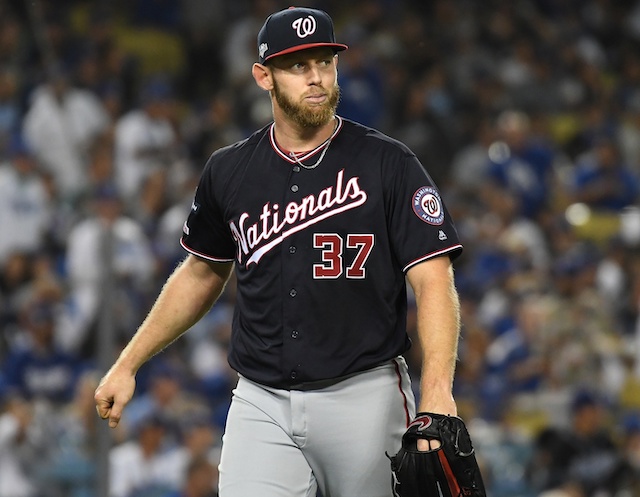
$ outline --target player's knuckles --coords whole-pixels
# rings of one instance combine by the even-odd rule
[[[100,417],[103,419],[107,418],[109,416],[109,412],[108,408],[104,408],[99,406],[96,406],[96,411],[99,417]]]

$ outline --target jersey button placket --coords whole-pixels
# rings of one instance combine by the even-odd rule
[[[282,244],[280,249],[283,257],[288,257],[289,263],[284,264],[281,275],[284,293],[282,324],[282,376],[292,384],[305,381],[306,376],[305,367],[307,351],[305,346],[304,317],[304,312],[300,305],[300,299],[305,297],[304,278],[305,271],[309,270],[308,265],[298,261],[298,255],[305,253],[306,232],[299,234],[295,233],[288,237],[287,242]],[[301,193],[307,192],[303,176],[293,176],[302,169],[295,170],[297,165],[292,165],[289,182],[284,193],[283,205],[287,205],[291,202],[299,205]]]

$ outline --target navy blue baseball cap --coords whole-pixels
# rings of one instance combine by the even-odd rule
[[[337,51],[347,50],[348,46],[344,44],[336,43],[333,22],[330,16],[324,11],[310,8],[298,7],[290,7],[290,8],[271,14],[266,20],[259,32],[257,37],[259,61],[262,64],[274,57],[306,49],[318,47],[330,47]]]

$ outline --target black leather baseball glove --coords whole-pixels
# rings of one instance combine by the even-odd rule
[[[393,456],[388,456],[391,461],[392,479],[392,488],[395,497],[486,497],[486,492],[470,437],[464,422],[459,417],[423,412],[418,414],[403,436],[401,449]],[[420,439],[437,439],[442,444],[439,448],[427,451],[418,451],[416,441]]]

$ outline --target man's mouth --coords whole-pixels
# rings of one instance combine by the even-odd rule
[[[312,94],[314,95],[309,95],[305,97],[305,100],[313,104],[319,104],[324,103],[327,99],[327,95],[325,94]]]

